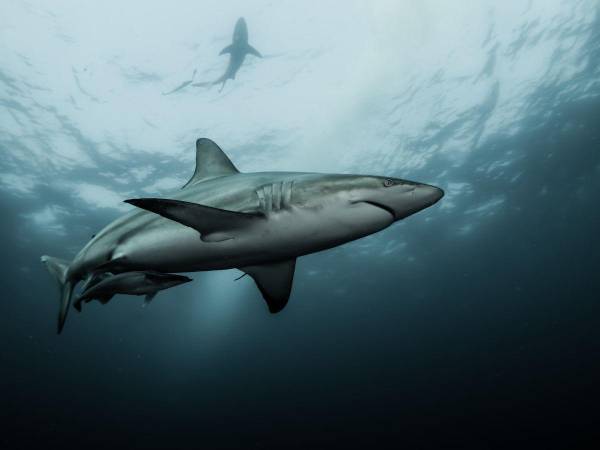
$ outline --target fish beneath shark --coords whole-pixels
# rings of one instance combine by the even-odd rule
[[[220,91],[223,89],[227,80],[231,79],[233,80],[241,67],[247,55],[250,54],[262,58],[262,54],[248,43],[248,32],[247,25],[243,17],[238,19],[234,28],[232,43],[222,50],[219,55],[230,54],[228,65],[224,74],[214,81],[192,83],[195,77],[196,70],[191,79],[184,82],[172,90],[162,94],[169,95],[179,91],[190,85],[197,87],[211,86],[221,83]]]
[[[287,172],[240,173],[224,152],[211,140],[203,138],[196,141],[196,166],[194,174],[181,190],[165,198],[141,198],[126,200],[134,209],[106,226],[85,245],[71,262],[43,255],[42,260],[58,283],[61,291],[57,331],[62,332],[76,285],[84,280],[83,292],[74,305],[80,310],[81,303],[95,299],[104,302],[116,294],[152,295],[161,290],[176,286],[190,280],[173,274],[238,268],[254,280],[272,314],[284,310],[291,293],[297,257],[328,249],[377,232],[436,203],[445,193],[435,186],[401,179],[381,176]]]
[[[88,282],[79,296],[74,303],[74,307],[80,312],[83,301],[87,303],[93,300],[97,300],[104,304],[111,300],[114,295],[119,294],[135,295],[139,296],[144,295],[146,304],[150,302],[159,291],[173,287],[192,281],[192,279],[185,276],[173,274],[150,271],[131,271],[114,275],[103,273],[97,275]]]

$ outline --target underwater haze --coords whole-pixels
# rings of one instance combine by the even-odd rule
[[[2,448],[201,448],[205,449],[286,448],[579,448],[598,428],[596,384],[600,375],[600,207],[600,4],[597,0],[423,1],[80,1],[0,1],[0,235],[2,252],[0,318]],[[202,136],[216,141],[241,171],[293,171],[382,175],[418,181],[442,187],[447,195],[435,205],[376,234],[327,251],[299,258],[290,302],[280,314],[270,314],[253,281],[236,270],[187,274],[195,281],[160,293],[146,308],[141,297],[118,296],[105,306],[93,301],[79,313],[71,311],[62,334],[55,334],[59,292],[39,257],[46,254],[70,260],[105,225],[133,208],[122,200],[139,197],[165,197],[185,184],[194,171],[195,141]],[[189,79],[201,83],[218,79],[225,72],[228,57],[218,53],[231,42],[233,27],[240,16],[246,19],[250,44],[264,57],[247,56],[235,78],[222,87],[190,84],[166,96]]]

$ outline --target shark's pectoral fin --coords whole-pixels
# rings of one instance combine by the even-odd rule
[[[220,55],[226,54],[227,53],[231,53],[233,48],[233,45],[229,45],[224,48],[223,48],[219,54]]]
[[[225,210],[188,202],[168,199],[150,198],[124,200],[125,202],[157,214],[197,230],[201,235],[201,239],[206,242],[218,242],[233,238],[232,232],[252,225],[255,221],[265,218],[261,213],[244,213]]]
[[[296,263],[295,259],[273,263],[238,268],[252,277],[260,290],[266,302],[271,313],[276,313],[282,310],[287,304],[291,291]]]
[[[248,45],[247,48],[247,53],[254,55],[254,56],[262,58],[262,54],[260,52],[250,45]]]

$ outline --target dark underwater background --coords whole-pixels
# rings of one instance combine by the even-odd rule
[[[599,290],[600,286],[600,5],[599,1],[418,2],[414,1],[244,2],[54,2],[3,0],[0,4],[0,240],[2,249],[0,319],[1,448],[407,448],[596,448],[599,423],[597,385],[600,372]],[[299,259],[291,299],[284,312],[271,316],[249,277],[234,283],[238,270],[193,274],[194,282],[162,293],[145,309],[141,298],[119,296],[105,306],[92,302],[79,314],[71,310],[62,335],[56,335],[58,290],[38,258],[43,254],[71,259],[93,234],[128,209],[125,198],[165,195],[184,184],[193,171],[194,141],[201,136],[215,139],[242,171],[281,170],[388,175],[434,184],[447,191],[440,203],[368,238]],[[266,57],[248,56],[237,77],[222,89],[187,87],[169,96],[161,95],[196,75],[196,81],[217,79],[228,61],[217,53],[230,42],[234,23],[242,15],[248,23],[249,42]]]

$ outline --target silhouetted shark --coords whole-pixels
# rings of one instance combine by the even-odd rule
[[[243,17],[238,19],[235,26],[233,36],[233,42],[222,50],[219,55],[230,53],[230,58],[228,66],[224,74],[216,80],[211,82],[204,82],[194,83],[193,86],[208,86],[222,83],[221,90],[228,79],[234,79],[238,70],[239,70],[244,61],[247,54],[251,54],[258,57],[262,58],[262,56],[255,48],[248,44],[248,31],[246,23]]]
[[[247,54],[252,54],[260,58],[264,57],[256,49],[248,44],[248,32],[246,23],[244,18],[239,18],[235,26],[233,36],[233,42],[221,51],[220,56],[227,53],[231,54],[228,66],[224,74],[218,79],[213,81],[192,83],[196,74],[196,69],[191,79],[184,82],[172,90],[167,92],[163,92],[163,95],[169,95],[179,91],[190,85],[197,87],[210,86],[221,83],[221,91],[228,79],[234,79],[237,73],[244,61]]]

